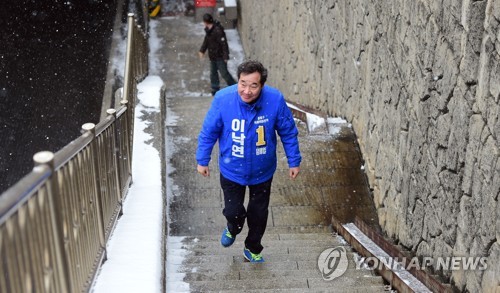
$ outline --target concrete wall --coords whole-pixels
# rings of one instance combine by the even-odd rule
[[[498,203],[500,190],[500,167],[499,150],[500,128],[500,1],[496,0],[401,0],[387,1],[365,0],[332,0],[314,1],[272,0],[266,1],[238,0],[239,12],[238,27],[247,57],[262,61],[270,71],[269,84],[280,88],[290,100],[333,115],[344,117],[352,123],[361,145],[381,224],[388,235],[422,256],[488,255],[488,271],[443,271],[460,290],[493,292],[500,283],[500,207]]]

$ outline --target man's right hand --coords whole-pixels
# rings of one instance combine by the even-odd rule
[[[200,60],[201,59],[205,58],[204,57],[204,53],[200,52],[198,52]]]
[[[197,169],[198,173],[199,173],[205,177],[209,177],[210,175],[209,167],[207,166],[205,166],[197,165]]]

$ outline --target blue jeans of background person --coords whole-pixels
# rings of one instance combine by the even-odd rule
[[[226,217],[228,230],[234,236],[240,233],[244,225],[246,219],[249,230],[245,242],[245,246],[253,253],[258,254],[264,249],[261,244],[261,240],[265,232],[267,224],[272,178],[265,182],[254,185],[249,185],[249,201],[246,210],[244,204],[246,186],[241,185],[226,178],[221,175],[220,176],[221,189],[223,189],[224,197],[224,204],[223,215]]]
[[[236,82],[228,71],[227,67],[227,63],[223,60],[218,60],[214,61],[210,61],[210,78],[212,91],[212,95],[220,89],[220,82],[218,73],[220,73],[222,77],[226,82],[228,86],[235,84]]]

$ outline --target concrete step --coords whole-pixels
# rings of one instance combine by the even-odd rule
[[[308,290],[308,286],[307,279],[294,280],[282,278],[276,278],[278,279],[254,280],[231,280],[230,282],[212,281],[197,281],[189,282],[189,290],[192,292],[204,292],[228,290],[237,290],[240,292],[243,290],[268,289],[302,289],[303,291]],[[182,287],[182,282],[170,282],[170,287]]]
[[[266,261],[271,262],[279,262],[302,261],[317,261],[319,254],[315,253],[311,253],[305,252],[305,253],[283,254],[266,254],[264,253],[262,254]],[[242,254],[233,257],[235,263],[243,262],[244,258]],[[348,254],[348,259],[353,259],[351,258],[353,257]]]
[[[308,282],[309,288],[329,288],[333,286],[337,286],[341,285],[344,288],[355,288],[361,286],[365,287],[370,286],[384,286],[383,279],[379,276],[362,276],[346,274],[350,272],[349,270],[348,272],[340,277],[334,279],[330,281],[326,281],[322,278],[308,278]]]
[[[224,293],[275,293],[273,292],[298,293],[308,292],[315,293],[347,293],[345,292],[354,293],[379,293],[386,292],[390,291],[390,287],[389,289],[384,286],[362,286],[350,288],[349,287],[347,292],[346,289],[341,286],[330,288],[315,288],[303,289],[305,288],[297,289],[253,289],[247,290],[243,289],[231,290],[202,290],[198,292],[205,292],[209,293],[213,292]],[[178,293],[189,292],[194,292],[189,289],[189,285],[185,283],[179,283],[178,285],[184,286],[184,289],[177,287],[173,290],[167,291],[168,292],[174,292]]]
[[[390,291],[384,286],[363,286],[348,288],[348,292],[347,290],[341,286],[332,287],[333,288],[309,288],[306,292],[317,293],[347,293],[345,292],[354,293],[378,293]],[[222,290],[216,292],[227,293],[263,293],[274,292],[299,293],[303,293],[305,289],[261,289],[259,290]]]
[[[286,226],[271,226],[270,223],[266,229],[265,238],[267,234],[298,234],[321,233],[331,233],[332,229],[331,227],[323,225],[308,225]],[[201,232],[196,234],[190,234],[190,238],[194,235],[197,237],[208,235],[206,236],[214,235],[220,237],[221,234],[224,227],[219,225],[216,227],[210,227],[206,223],[203,228],[204,229],[199,231]],[[217,213],[219,214],[223,213],[221,208],[220,211],[218,209]],[[180,234],[183,236],[187,236],[187,234]]]
[[[339,245],[346,244],[347,246],[347,242],[340,236],[336,234],[328,233],[301,233],[297,234],[291,233],[277,233],[272,231],[272,228],[271,231],[266,231],[264,236],[263,241],[272,240],[306,240],[331,239],[337,241]],[[180,242],[187,243],[207,241],[219,241],[221,236],[222,228],[220,233],[215,235],[206,235],[192,236],[178,237],[172,240],[175,242]],[[243,241],[247,233],[247,229],[245,229],[236,237],[237,242],[239,240]]]
[[[184,257],[205,256],[233,256],[238,257],[242,255],[243,245],[239,245],[233,244],[233,246],[226,248],[219,246],[220,247],[213,246],[209,249],[205,248],[193,248],[184,246],[181,248],[170,248],[169,255],[171,257],[180,256]],[[266,247],[264,251],[262,252],[263,256],[278,255],[289,255],[300,254],[304,253],[315,254],[317,258],[325,249],[325,247],[317,247],[301,246],[293,247],[273,246],[269,246],[271,247]],[[352,248],[348,246],[345,246],[346,251],[349,253],[353,253]],[[189,253],[185,254],[187,250]]]
[[[374,286],[380,289],[384,285],[379,277],[368,277],[351,278],[349,277],[342,278],[342,277],[330,281],[326,281],[321,278],[311,278],[299,277],[295,278],[285,277],[281,277],[262,279],[229,280],[225,281],[189,281],[189,289],[196,292],[203,291],[240,290],[273,289],[298,289],[309,290],[309,288],[330,289],[333,287],[340,287],[345,290],[342,292],[351,292],[350,288],[355,289],[360,286],[364,288]],[[169,282],[172,286],[176,286],[176,282]]]
[[[181,263],[168,262],[169,271],[181,273],[195,272],[199,272],[203,273],[208,272],[225,272],[233,270],[237,270],[241,272],[246,271],[268,271],[295,270],[318,270],[317,258],[313,258],[309,260],[290,260],[272,261],[273,256],[271,254],[264,263],[250,263],[243,260],[243,256],[238,262],[233,261],[233,257],[229,256],[219,259],[216,263],[214,258],[188,258]],[[355,261],[352,259],[348,259],[348,269],[354,269],[357,267]]]
[[[295,270],[259,271],[243,271],[245,272],[227,270],[220,272],[215,271],[199,272],[189,272],[183,273],[167,272],[167,280],[181,280],[185,282],[196,281],[208,281],[241,280],[255,280],[277,278],[283,277],[284,278],[312,278],[314,279],[323,277],[318,269],[306,270]],[[369,270],[362,270],[348,269],[344,275],[354,278],[371,277],[377,277],[373,271]]]
[[[167,272],[166,276],[167,282],[178,282],[183,281],[181,282],[204,281],[221,281],[240,280],[240,272],[235,270],[233,271],[227,270],[225,271],[216,271],[194,272],[179,273],[175,272]]]
[[[354,293],[379,293],[391,291],[390,287],[382,286],[364,286],[352,287],[347,289],[340,285],[339,285],[328,288],[301,288],[293,289],[295,288],[279,289],[277,288],[273,289],[246,289],[224,290],[201,290],[197,292],[201,292],[238,293],[271,293],[275,292],[280,293],[280,292],[291,293],[301,293],[305,292],[318,293],[347,293],[345,292]],[[174,292],[178,293],[187,292],[195,292],[197,291],[192,291],[187,283],[178,282],[170,285],[168,292]]]
[[[324,238],[317,240],[268,240],[270,241],[263,240],[262,244],[265,248],[278,247],[286,248],[291,247],[322,247],[326,248],[340,246],[345,246],[337,241],[333,238]],[[203,249],[213,251],[217,251],[221,246],[220,242],[215,240],[209,241],[194,241],[190,243],[182,243],[181,248],[192,250],[199,249]],[[233,245],[229,248],[237,247],[243,249],[244,245],[244,240],[240,238],[240,239],[237,238]]]
[[[181,257],[177,258],[172,257],[169,262],[169,264],[177,266],[201,266],[205,264],[208,264],[212,266],[234,264],[244,264],[246,261],[241,253],[237,255],[232,254],[226,255],[201,255],[191,254],[185,255],[182,259]],[[296,262],[301,264],[304,262],[317,261],[319,254],[313,253],[298,253],[294,254],[262,254],[267,263],[277,263],[281,262],[286,263]],[[357,266],[352,254],[347,253],[349,268],[354,268]]]
[[[240,279],[264,279],[281,277],[296,278],[321,278],[321,272],[317,268],[315,269],[289,270],[271,271],[248,271],[240,274]],[[365,277],[376,277],[375,273],[370,270],[360,270],[348,269],[344,275],[349,276],[356,278]]]

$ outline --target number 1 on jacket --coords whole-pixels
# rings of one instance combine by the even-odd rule
[[[266,145],[265,136],[265,130],[263,125],[260,125],[256,130],[258,137],[256,145],[258,147]]]

